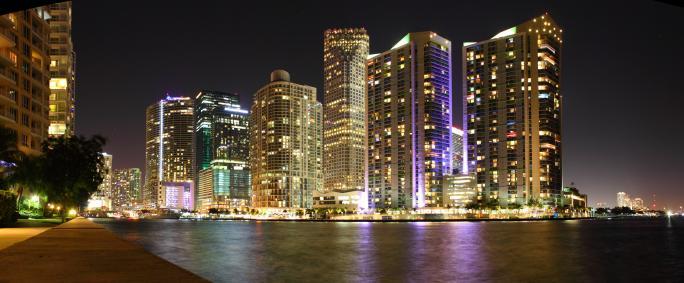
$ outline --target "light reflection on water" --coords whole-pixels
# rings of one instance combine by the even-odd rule
[[[684,220],[675,218],[645,220],[513,222],[387,223],[314,223],[223,221],[194,221],[156,220],[132,222],[112,220],[96,220],[125,239],[137,242],[153,253],[212,281],[235,282],[468,282],[520,282],[637,281],[670,278],[684,278],[683,235]]]

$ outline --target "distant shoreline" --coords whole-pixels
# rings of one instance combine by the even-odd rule
[[[167,218],[148,218],[134,219],[137,220],[165,220],[169,219],[173,220],[190,221],[238,221],[261,222],[334,222],[359,223],[363,222],[380,223],[398,223],[421,222],[519,222],[542,221],[556,221],[579,220],[589,220],[604,219],[606,218],[588,217],[577,217],[575,218],[517,218],[503,219],[481,218],[451,219],[388,219],[384,220],[378,219],[308,219],[259,219],[237,218],[211,219],[203,219],[183,218],[179,219]],[[92,218],[95,219],[118,219],[116,218]]]

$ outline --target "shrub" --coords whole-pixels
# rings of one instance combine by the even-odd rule
[[[16,210],[16,196],[14,193],[6,191],[0,191],[0,227],[7,226],[17,221],[18,216]]]

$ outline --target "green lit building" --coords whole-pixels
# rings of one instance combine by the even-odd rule
[[[205,90],[201,90],[195,98],[195,150],[196,154],[195,167],[198,174],[195,181],[197,185],[197,209],[207,209],[213,206],[240,206],[249,204],[250,193],[250,172],[248,164],[249,152],[249,112],[240,108],[239,101],[237,94]]]

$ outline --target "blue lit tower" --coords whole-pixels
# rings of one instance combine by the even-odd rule
[[[451,68],[451,42],[433,32],[417,32],[408,34],[389,50],[380,54],[369,55],[368,61],[368,151],[368,189],[369,207],[374,208],[413,208],[442,206],[442,177],[451,173],[451,124],[452,95]]]

